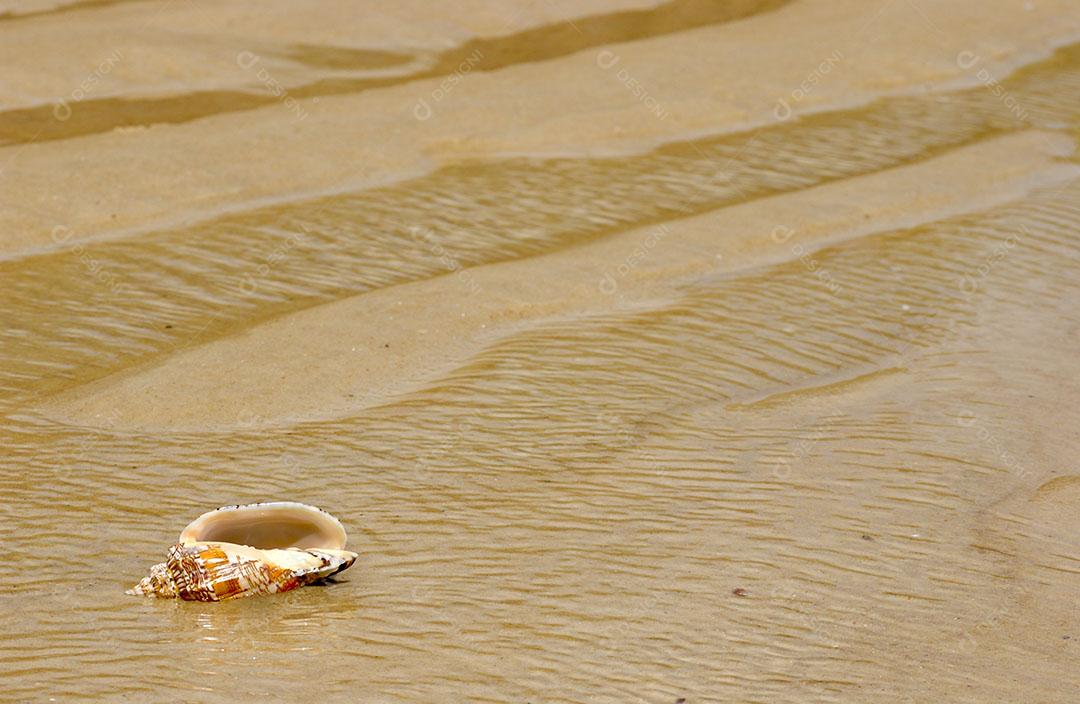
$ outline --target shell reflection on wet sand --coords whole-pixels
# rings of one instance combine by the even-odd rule
[[[614,155],[474,157],[367,189],[250,206],[136,234],[83,241],[59,222],[51,248],[6,253],[0,265],[0,533],[7,554],[0,564],[0,688],[12,700],[151,700],[165,690],[189,701],[312,698],[330,701],[655,702],[1067,701],[1080,682],[1073,664],[1080,628],[1074,607],[1080,540],[1075,348],[1080,341],[1079,52],[1063,16],[1053,52],[1037,42],[1033,12],[1002,3],[979,13],[963,2],[891,9],[911,22],[933,21],[949,51],[922,45],[931,75],[909,76],[895,68],[911,48],[886,36],[836,69],[876,75],[877,99],[758,126],[719,122],[704,133],[675,129],[656,145]],[[469,103],[469,80],[518,91],[525,66],[565,83],[575,52],[612,47],[631,76],[637,49],[650,41],[675,52],[690,32],[741,31],[775,43],[778,63],[794,50],[772,32],[808,3],[734,3],[722,12],[699,3],[604,3],[586,12],[555,3],[550,16],[443,47],[348,46],[340,37],[304,43],[296,85],[331,94],[406,89],[422,70],[398,57],[446,57],[474,45],[491,55],[483,76],[462,79],[451,99]],[[234,558],[280,567],[279,560],[351,559],[337,530],[238,533],[229,511],[207,513],[177,540],[173,528],[212,505],[259,502],[269,495],[332,508],[363,546],[363,564],[337,583],[212,604],[124,596],[163,547],[177,542],[174,563]],[[135,133],[108,131],[184,102],[133,93],[95,98],[79,121],[48,126],[49,147],[125,146]],[[179,127],[216,135],[226,114],[245,109],[260,148],[292,149],[272,121],[282,106],[258,94],[258,105],[199,103],[145,130],[165,141]],[[0,27],[139,19],[163,4],[89,2],[70,6],[29,3]],[[956,64],[959,51],[989,57],[988,46],[1010,47],[1022,67],[987,78]],[[9,164],[38,149],[12,111],[0,117]],[[363,70],[400,71],[392,86],[342,74],[344,61],[390,62]],[[619,119],[565,106],[566,119],[619,128]],[[146,590],[180,591],[167,566]],[[873,27],[872,8],[838,3]],[[496,118],[476,104],[477,131]],[[140,178],[136,161],[117,187]],[[793,87],[814,67],[793,68]]]

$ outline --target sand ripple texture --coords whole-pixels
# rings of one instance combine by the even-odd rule
[[[722,208],[727,205],[909,163],[1005,131],[1074,123],[1080,110],[1080,51],[1070,49],[1005,83],[1025,105],[1025,120],[1004,109],[994,95],[982,88],[940,96],[885,99],[866,109],[828,114],[745,133],[673,144],[639,156],[610,159],[521,159],[447,167],[429,175],[388,187],[230,215],[181,229],[112,242],[91,243],[29,258],[2,261],[0,389],[16,400],[25,388],[54,391],[114,371],[117,365],[142,361],[285,312],[370,290],[445,274],[449,266],[467,266],[532,256],[625,229]]]
[[[462,163],[382,187],[215,216],[190,225],[0,259],[0,631],[0,700],[240,700],[552,702],[1063,702],[1078,689],[1080,497],[1076,351],[1080,338],[1080,178],[1064,176],[1001,202],[839,241],[777,261],[665,281],[662,295],[598,298],[588,312],[525,321],[423,386],[331,419],[261,423],[274,409],[256,408],[232,426],[137,432],[109,421],[64,422],[36,408],[44,398],[167,362],[182,350],[237,336],[274,319],[406,283],[434,287],[449,271],[552,255],[635,228],[663,223],[673,232],[658,247],[675,246],[680,220],[759,199],[785,197],[832,182],[863,179],[1027,129],[1080,140],[1080,49],[1067,47],[1000,80],[1024,111],[1019,116],[985,85],[890,97],[755,129],[692,137],[623,157],[510,158]],[[322,505],[344,521],[360,560],[340,582],[265,599],[209,605],[136,600],[123,594],[190,518],[213,505],[286,498]],[[578,49],[655,35],[672,35],[696,25],[669,5],[667,19],[582,20]],[[0,133],[17,142],[16,120],[0,117]]]

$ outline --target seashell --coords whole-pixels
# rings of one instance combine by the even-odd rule
[[[191,523],[181,532],[178,542],[169,549],[167,560],[150,568],[150,574],[125,593],[197,601],[217,601],[287,591],[322,580],[351,566],[357,557],[356,553],[344,550],[347,538],[344,528],[336,518],[318,508],[295,502],[267,502],[253,504],[229,506],[205,513]]]

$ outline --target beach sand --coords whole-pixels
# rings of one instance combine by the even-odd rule
[[[1076,690],[1080,568],[1079,373],[1080,317],[1080,10],[1071,2],[677,0],[428,4],[322,3],[316,12],[289,3],[78,2],[0,4],[0,490],[0,601],[0,689],[15,700],[225,700],[629,702],[1063,702]],[[283,499],[314,503],[341,517],[360,560],[337,583],[267,598],[208,605],[125,597],[190,519],[216,505]]]

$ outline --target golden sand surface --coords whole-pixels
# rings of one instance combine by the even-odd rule
[[[1079,688],[1080,472],[1077,468],[1080,381],[1080,5],[1061,1],[641,0],[289,3],[51,0],[0,3],[0,543],[8,551],[0,564],[0,700],[437,702],[1069,702]],[[201,605],[124,596],[191,518],[215,506],[263,500],[302,500],[341,516],[360,560],[336,582],[260,599]]]

